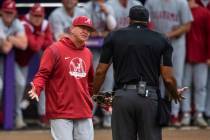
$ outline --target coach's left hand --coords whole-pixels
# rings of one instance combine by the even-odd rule
[[[38,102],[39,102],[39,98],[37,94],[36,93],[35,87],[33,83],[33,82],[30,83],[32,87],[31,89],[28,93],[30,98],[33,99],[34,99]]]

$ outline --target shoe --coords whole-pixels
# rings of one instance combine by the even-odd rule
[[[99,128],[99,127],[101,123],[101,119],[97,116],[93,116],[93,124],[95,128]]]
[[[184,126],[189,126],[191,121],[191,117],[189,113],[184,113],[181,121],[181,125]]]
[[[23,129],[27,127],[27,124],[24,122],[22,117],[18,117],[17,115],[15,122],[15,128],[18,129]]]
[[[48,119],[45,115],[41,115],[39,118],[39,120],[38,124],[41,128],[46,129],[50,128],[50,124]]]
[[[178,128],[182,125],[181,124],[178,117],[177,117],[173,115],[172,114],[170,122],[170,126]]]
[[[194,124],[196,126],[198,126],[202,128],[206,128],[208,125],[203,116],[202,113],[198,113],[195,115]]]
[[[106,128],[111,128],[111,115],[105,115],[103,119],[103,127]]]
[[[21,100],[20,107],[20,108],[24,110],[28,108],[30,104],[31,103],[27,100],[25,98],[22,102]]]

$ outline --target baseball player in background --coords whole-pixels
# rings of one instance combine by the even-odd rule
[[[210,126],[210,67],[208,67],[208,71],[207,86],[207,93],[206,102],[205,113],[207,120],[208,125]],[[201,6],[205,8],[210,12],[210,0],[196,0],[197,3]],[[210,43],[210,39],[208,39],[208,46]],[[209,64],[210,64],[210,61],[206,62]]]
[[[27,48],[27,39],[25,33],[24,28],[20,21],[16,18],[17,14],[16,4],[15,1],[11,0],[5,0],[2,5],[1,12],[2,10],[2,15],[0,18],[0,30],[2,30],[1,32],[0,41],[1,39],[0,49],[1,53],[7,54],[10,53],[13,48],[17,49],[24,50]],[[15,116],[16,114],[15,123],[15,127],[17,128],[21,128],[26,126],[26,125],[23,121],[22,110],[21,112],[20,104],[20,100],[21,100],[23,96],[23,92],[19,93],[20,92],[16,92],[16,101]],[[0,66],[1,64],[0,71],[0,78],[3,77],[3,56],[4,55],[0,54]],[[16,84],[16,89],[20,88],[17,85]],[[15,71],[15,76],[17,75],[17,71]],[[16,78],[16,82],[18,80],[20,80]]]
[[[190,9],[186,0],[147,0],[145,4],[145,6],[149,11],[152,24],[153,24],[154,30],[165,34],[170,40],[174,49],[172,58],[174,69],[174,75],[177,81],[177,85],[179,89],[180,88],[182,87],[183,74],[185,61],[186,48],[186,44],[185,33],[189,31],[191,24],[192,19],[193,21],[192,15]],[[174,126],[180,126],[180,123],[178,119],[178,115],[180,110],[180,104],[176,104],[172,101],[172,115],[171,124]]]
[[[78,16],[87,15],[87,14],[84,9],[80,7],[77,5],[78,1],[79,0],[62,0],[63,6],[56,9],[50,14],[49,19],[50,24],[51,22],[54,38],[55,40],[59,40],[61,37],[65,35],[65,29],[66,29],[70,26],[71,26],[73,18],[77,17]]]
[[[114,15],[117,23],[116,29],[123,28],[123,27],[127,27],[129,24],[129,16],[128,18],[130,8],[136,5],[143,5],[139,2],[141,1],[131,0],[109,0],[107,3],[112,7],[114,11]]]
[[[111,6],[106,3],[105,0],[93,0],[86,3],[86,5],[84,7],[89,15],[90,18],[92,19],[94,27],[95,27],[96,31],[91,34],[92,39],[93,38],[97,37],[104,38],[108,33],[110,31],[114,30],[116,27],[116,21],[114,17],[114,12]],[[105,82],[102,87],[101,90],[104,91],[112,91],[113,89],[114,82],[113,75],[113,67],[110,67],[107,74]],[[91,48],[91,50],[93,54],[93,59],[94,71],[99,61],[101,50],[100,46],[96,48]],[[104,117],[103,118],[103,127],[110,128],[111,126],[111,112],[103,110]],[[100,120],[97,116],[94,116],[94,120],[96,124],[100,122]],[[97,105],[95,103],[95,109],[97,109]]]
[[[68,28],[68,35],[67,35],[56,42],[46,49],[42,57],[39,69],[32,83],[32,89],[28,92],[31,99],[35,99],[39,102],[39,96],[41,91],[45,86],[46,102],[46,115],[50,120],[51,134],[54,140],[93,140],[94,133],[93,135],[92,111],[93,107],[92,100],[93,73],[92,55],[89,49],[86,48],[85,41],[87,41],[89,37],[91,32],[94,31],[92,21],[88,17],[84,16],[77,16],[73,21],[72,26]]]
[[[45,11],[43,7],[39,4],[38,3],[33,5],[33,6],[27,14],[22,18],[22,22],[24,26],[28,41],[28,46],[26,50],[22,50],[18,49],[15,50],[15,58],[16,62],[15,66],[16,78],[16,91],[17,95],[23,95],[25,92],[26,85],[28,84],[27,81],[30,64],[33,59],[34,55],[38,55],[40,53],[46,48],[52,44],[53,42],[52,32],[48,21],[44,19],[45,15]],[[40,116],[40,120],[44,120],[45,110],[45,97],[43,93],[40,99],[41,99],[38,106],[38,113]],[[19,104],[15,107],[20,109],[21,103],[23,96],[18,96],[19,98],[15,101]],[[21,127],[21,122],[19,119],[19,123],[17,119],[17,124],[20,128],[24,126],[23,124]],[[20,112],[21,110],[17,111]]]
[[[208,65],[207,63],[210,59],[210,55],[208,51],[210,47],[207,42],[210,38],[208,32],[210,32],[210,14],[208,10],[198,5],[195,1],[196,0],[189,0],[188,2],[192,12],[194,20],[192,23],[190,31],[187,33],[186,38],[186,44],[187,42],[186,49],[186,61],[183,81],[183,85],[185,86],[192,87],[191,85],[193,84],[193,90],[189,90],[185,91],[183,95],[184,95],[186,99],[182,101],[182,109],[183,115],[181,122],[182,125],[190,125],[191,119],[191,101],[192,97],[190,96],[194,96],[193,101],[195,102],[193,102],[195,106],[194,111],[195,111],[193,119],[194,121],[194,125],[196,125],[202,127],[207,127],[207,124],[203,116],[203,114],[205,110],[206,92],[208,69]]]

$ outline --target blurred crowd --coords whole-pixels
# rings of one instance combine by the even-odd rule
[[[31,103],[26,97],[26,93],[27,87],[39,66],[37,62],[45,49],[55,41],[60,39],[65,36],[68,32],[67,28],[72,24],[72,20],[77,16],[84,15],[92,19],[96,32],[91,34],[91,38],[103,38],[111,31],[128,26],[128,13],[130,8],[135,5],[143,5],[149,10],[150,16],[150,22],[148,25],[149,29],[159,32],[168,37],[173,47],[173,57],[174,75],[176,78],[178,87],[190,87],[184,94],[185,98],[180,105],[172,102],[171,122],[170,125],[177,127],[193,125],[204,128],[210,125],[210,73],[210,43],[210,0],[144,0],[140,1],[132,0],[91,0],[78,6],[78,0],[62,0],[62,6],[55,9],[47,16],[44,7],[38,3],[34,4],[25,15],[19,15],[16,6],[16,2],[12,0],[4,0],[1,6],[0,13],[0,90],[1,112],[3,107],[4,85],[5,66],[8,58],[12,53],[14,56],[15,97],[14,126],[17,129],[27,128],[27,124],[22,111]],[[93,121],[95,126],[100,125],[106,128],[111,128],[111,111],[104,110],[95,104]],[[45,113],[45,95],[43,91],[37,104],[40,126],[47,126],[48,122]],[[113,66],[109,68],[105,81],[101,90],[106,91],[110,91],[114,90]],[[100,57],[101,47],[90,47],[94,57],[93,62],[95,70]],[[162,81],[160,87],[164,97],[165,91]]]

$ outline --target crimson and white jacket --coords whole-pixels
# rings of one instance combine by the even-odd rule
[[[48,48],[45,51],[42,57],[39,69],[33,81],[37,93],[39,96],[41,91],[45,86],[46,102],[46,114],[48,118],[52,119],[59,118],[67,119],[71,119],[92,118],[92,110],[93,106],[91,96],[92,96],[93,80],[93,73],[92,55],[89,49],[84,46],[78,49],[69,38],[63,38],[57,42],[53,44]]]

